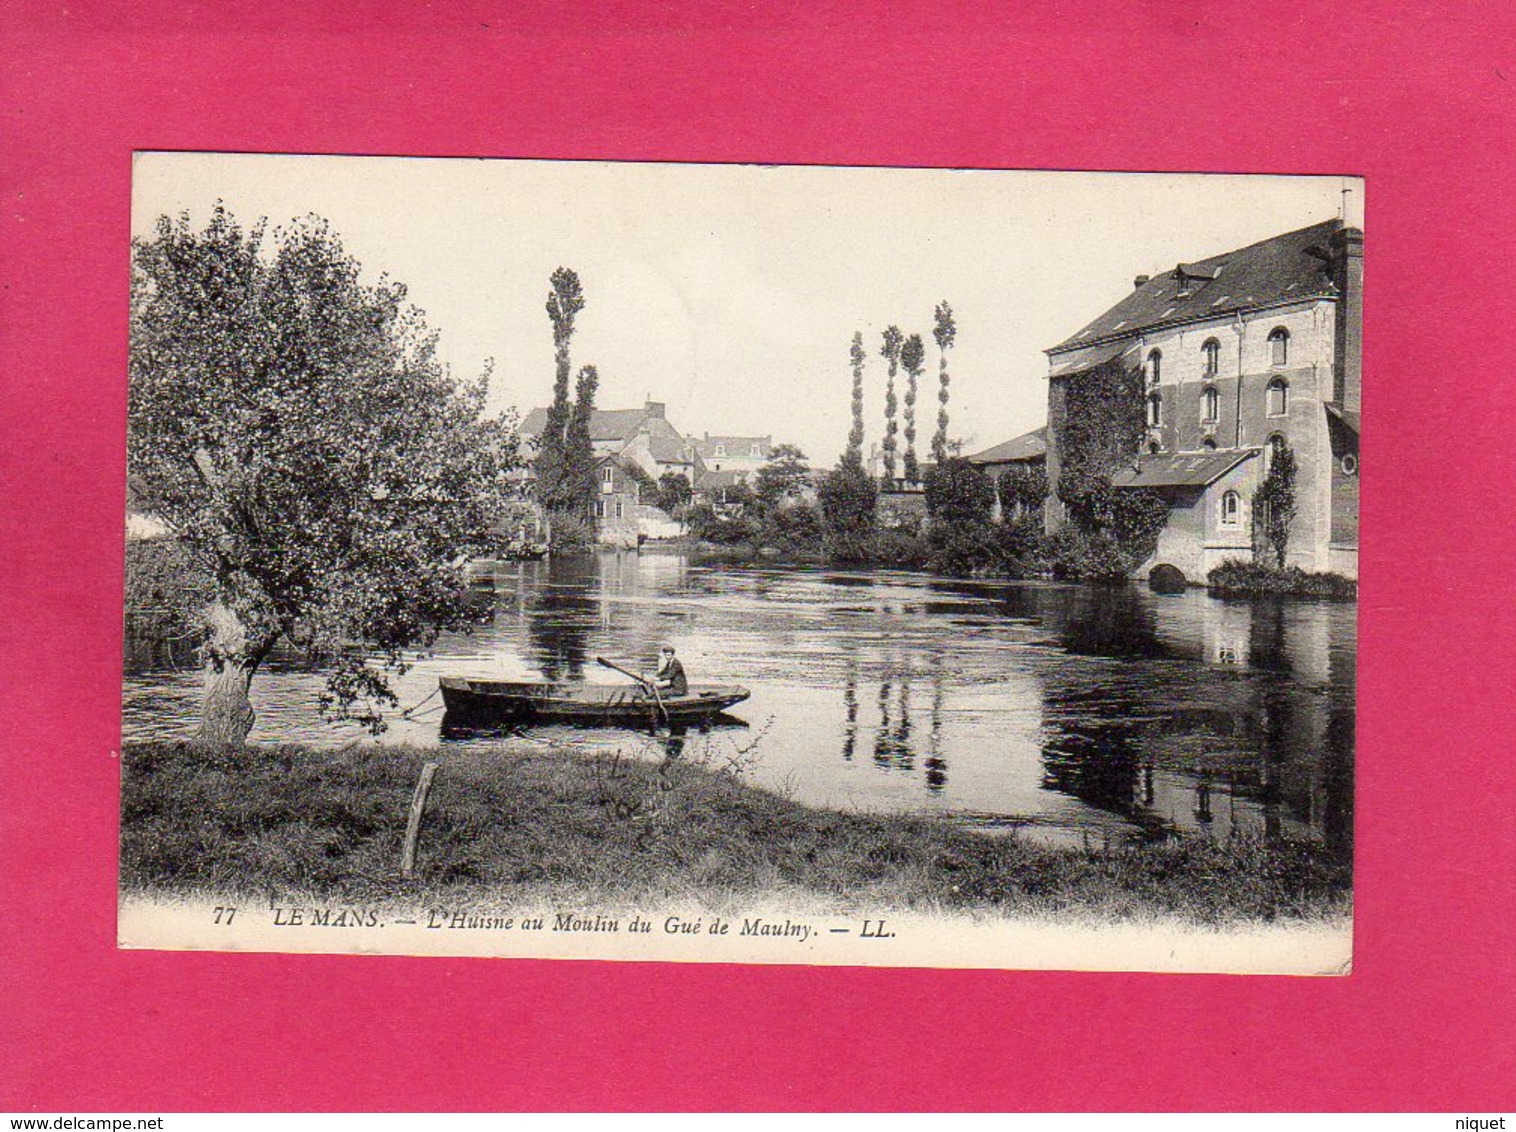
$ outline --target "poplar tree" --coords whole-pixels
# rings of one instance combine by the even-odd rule
[[[885,486],[892,486],[895,478],[895,456],[897,444],[896,439],[898,428],[896,420],[897,404],[894,382],[897,372],[903,340],[903,335],[897,326],[891,324],[883,333],[881,355],[888,361],[888,372],[885,403],[886,422],[882,448]]]
[[[850,349],[850,356],[852,372],[852,424],[842,462],[863,468],[864,413],[863,374],[866,357],[861,332],[855,332]]]
[[[932,456],[937,465],[942,465],[947,460],[947,445],[949,386],[949,375],[947,353],[955,342],[956,328],[951,307],[945,300],[936,307],[934,336],[939,352],[939,374],[940,384],[938,396],[939,406],[936,431],[932,443]]]
[[[920,481],[919,465],[915,449],[916,430],[915,425],[915,409],[919,379],[924,368],[924,345],[920,334],[913,334],[903,342],[901,350],[901,363],[908,376],[908,381],[905,402],[905,434],[904,475],[907,482],[914,484]]]
[[[577,377],[574,401],[566,431],[560,494],[564,504],[562,510],[581,515],[586,513],[595,496],[594,470],[595,462],[590,426],[598,384],[598,371],[593,364],[581,368]]]
[[[570,399],[570,347],[576,315],[585,307],[579,276],[572,269],[560,266],[551,275],[546,310],[551,323],[555,352],[555,380],[553,401],[548,410],[546,424],[538,441],[538,451],[535,465],[537,498],[549,511],[563,511],[572,509],[573,492],[564,490],[568,432],[572,411]]]

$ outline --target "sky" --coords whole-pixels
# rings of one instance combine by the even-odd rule
[[[148,238],[158,215],[186,213],[201,227],[218,199],[245,225],[267,217],[271,230],[310,213],[326,218],[370,279],[397,279],[440,335],[439,354],[459,379],[474,379],[492,358],[491,404],[524,413],[551,400],[554,350],[545,306],[552,270],[564,265],[578,272],[586,296],[571,345],[574,369],[593,362],[600,373],[599,408],[625,408],[662,400],[672,423],[686,434],[768,435],[800,446],[817,466],[832,464],[845,446],[850,420],[852,334],[861,330],[869,357],[865,380],[866,447],[882,437],[886,364],[879,354],[882,330],[892,323],[926,341],[927,361],[918,408],[918,450],[925,454],[935,427],[938,353],[931,335],[936,304],[952,305],[958,337],[950,353],[950,435],[972,453],[1046,423],[1046,350],[1119,301],[1139,274],[1152,274],[1340,215],[1346,197],[1348,219],[1362,226],[1363,185],[1341,177],[988,171],[164,153],[142,153],[134,161],[132,233]]]

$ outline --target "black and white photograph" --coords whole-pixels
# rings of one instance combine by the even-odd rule
[[[133,162],[126,489],[119,936],[121,947],[818,965],[1346,975],[1351,968],[1365,182],[1350,176],[1029,171],[141,152]]]

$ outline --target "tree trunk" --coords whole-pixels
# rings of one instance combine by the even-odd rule
[[[197,738],[204,743],[242,745],[254,726],[255,716],[248,694],[251,679],[272,645],[272,640],[258,641],[251,638],[245,625],[234,610],[218,600],[206,612],[209,637],[204,650],[204,691],[201,722]]]

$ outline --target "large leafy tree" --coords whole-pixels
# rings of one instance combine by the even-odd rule
[[[560,265],[551,275],[546,311],[551,322],[555,355],[555,379],[553,400],[548,410],[546,423],[538,442],[535,466],[537,499],[551,512],[575,511],[576,493],[566,479],[568,456],[568,436],[573,410],[570,398],[570,348],[576,316],[585,305],[581,284],[576,272]]]
[[[773,449],[769,459],[756,473],[754,489],[757,499],[768,510],[778,509],[788,502],[803,497],[810,483],[811,469],[802,450],[791,444],[780,444]]]
[[[950,305],[944,301],[936,307],[934,314],[934,338],[939,351],[939,407],[936,430],[933,437],[931,448],[933,460],[941,466],[948,458],[947,446],[949,387],[950,382],[947,355],[956,338],[956,326]]]
[[[883,332],[881,354],[887,361],[888,365],[885,407],[886,424],[882,444],[883,478],[886,485],[892,486],[895,478],[898,425],[896,421],[897,403],[895,384],[904,337],[898,326],[891,325]]]
[[[403,666],[403,650],[430,643],[441,628],[463,624],[466,613],[459,559],[483,547],[517,457],[512,422],[484,416],[487,376],[471,384],[455,382],[435,358],[436,336],[405,301],[405,287],[387,280],[370,285],[325,222],[310,217],[266,240],[263,223],[245,231],[219,204],[204,231],[192,230],[187,217],[160,219],[152,237],[133,244],[128,447],[128,472],[154,511],[171,526],[209,582],[200,616],[205,687],[200,736],[207,741],[241,743],[254,723],[248,688],[257,670],[281,638],[298,645],[330,674],[323,706],[380,730],[383,708],[396,703],[385,674]]]
[[[919,334],[911,334],[901,346],[900,362],[908,377],[907,389],[904,401],[905,426],[904,430],[905,446],[903,465],[904,477],[908,483],[918,483],[920,479],[919,463],[915,447],[916,434],[915,413],[919,380],[923,371],[925,354],[923,340]]]

